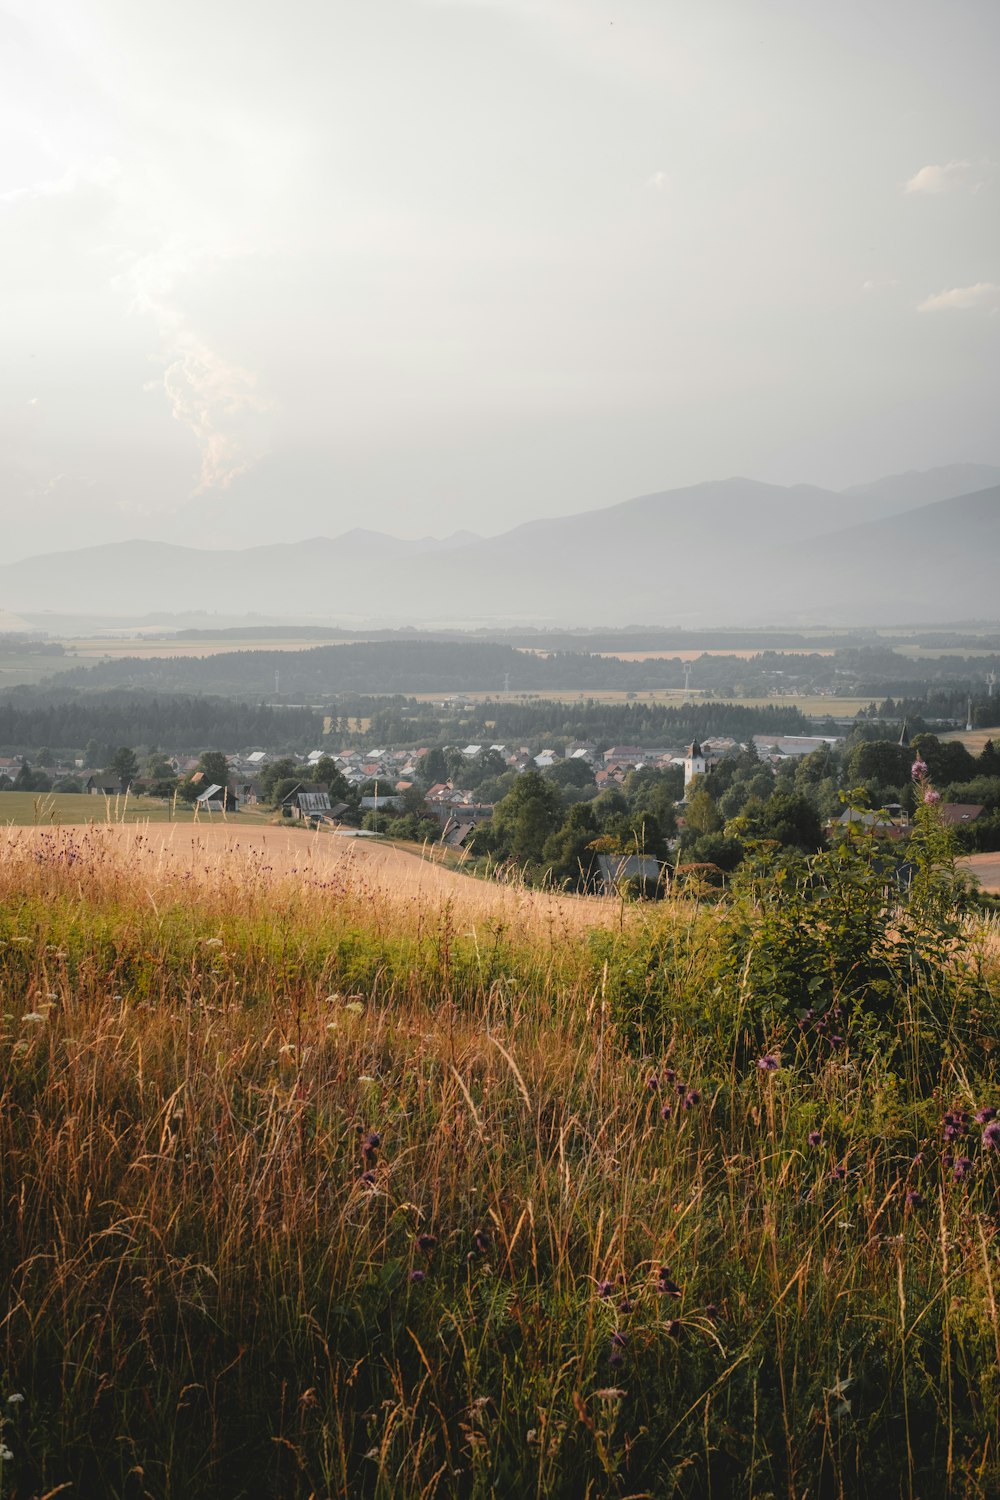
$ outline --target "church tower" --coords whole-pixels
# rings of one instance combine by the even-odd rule
[[[698,741],[694,739],[687,750],[683,761],[684,769],[684,783],[685,795],[693,778],[698,775],[704,774],[707,769],[707,760]]]

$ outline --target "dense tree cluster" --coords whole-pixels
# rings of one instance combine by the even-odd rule
[[[45,744],[57,753],[80,752],[92,741],[98,752],[88,765],[102,764],[118,745],[145,746],[166,745],[176,752],[197,753],[215,744],[262,745],[275,750],[312,748],[322,735],[323,717],[312,710],[254,705],[224,697],[196,697],[122,690],[86,693],[56,689],[15,688],[0,696],[0,741],[5,753],[34,753],[34,748]]]

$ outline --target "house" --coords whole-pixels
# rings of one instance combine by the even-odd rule
[[[940,805],[940,812],[943,823],[949,827],[961,826],[973,822],[980,817],[984,810],[984,804],[967,804],[956,803]]]
[[[309,820],[324,821],[332,818],[333,814],[328,789],[320,784],[304,782],[299,782],[281,801],[282,814],[297,820]]]
[[[599,884],[604,894],[619,895],[623,886],[635,883],[646,893],[651,893],[660,885],[661,871],[659,862],[655,857],[632,854],[618,855],[598,855]]]
[[[829,824],[831,831],[838,827],[846,829],[848,825],[859,825],[874,836],[895,840],[903,838],[909,830],[905,819],[897,822],[885,809],[880,811],[862,810],[849,807]]]
[[[108,797],[117,795],[120,791],[120,787],[116,784],[110,783],[99,773],[95,773],[87,777],[83,784],[83,791],[88,794]]]

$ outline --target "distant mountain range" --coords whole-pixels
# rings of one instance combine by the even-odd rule
[[[526,523],[490,539],[460,532],[446,539],[409,541],[359,529],[334,537],[219,552],[139,540],[51,554],[0,566],[0,611],[112,614],[134,618],[155,611],[206,611],[371,624],[479,623],[744,625],[925,623],[1000,617],[1000,469],[976,464],[892,476],[839,493],[805,485],[786,487],[735,478],[646,495],[595,511]]]

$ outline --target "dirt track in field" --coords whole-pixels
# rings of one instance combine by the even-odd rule
[[[992,893],[1000,893],[1000,851],[973,855],[960,861],[960,865],[974,874],[978,879],[983,890]]]

